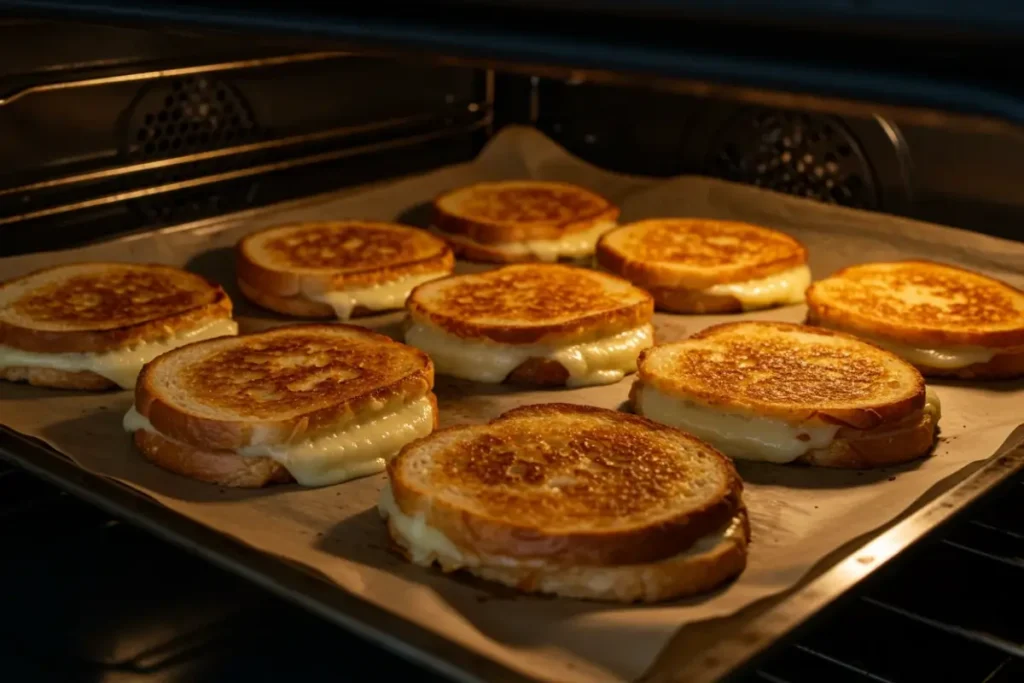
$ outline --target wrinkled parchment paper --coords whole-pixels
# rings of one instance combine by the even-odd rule
[[[411,566],[390,551],[375,505],[384,474],[318,490],[284,486],[261,491],[230,490],[178,477],[148,464],[134,450],[120,423],[132,393],[75,393],[0,383],[0,424],[45,441],[89,471],[117,479],[182,514],[266,552],[310,567],[345,589],[529,676],[561,680],[619,680],[641,676],[681,624],[732,614],[755,601],[791,588],[822,558],[849,541],[891,521],[930,488],[971,463],[1018,445],[1023,436],[1007,439],[1024,417],[1024,383],[967,384],[935,383],[943,404],[940,442],[933,457],[910,465],[868,472],[844,472],[741,462],[754,534],[748,569],[736,582],[706,598],[655,606],[620,606],[522,596],[480,582]],[[79,260],[118,260],[160,262],[185,267],[224,284],[234,300],[244,332],[288,322],[249,306],[234,288],[231,247],[246,232],[285,221],[345,217],[392,219],[425,226],[428,202],[438,193],[473,181],[522,177],[574,181],[604,194],[623,207],[623,221],[659,216],[697,216],[743,219],[787,231],[806,243],[816,279],[844,266],[869,260],[926,257],[971,267],[1024,287],[1024,245],[967,232],[824,205],[696,176],[657,180],[619,176],[590,167],[531,129],[510,128],[495,138],[476,161],[388,184],[250,215],[83,249],[0,260],[0,279],[48,265]],[[484,421],[512,407],[535,402],[579,402],[617,409],[627,397],[630,380],[609,387],[548,391],[521,391],[438,378],[442,424]],[[738,316],[657,316],[658,339],[677,339],[729,318],[802,321],[805,307],[796,306]],[[395,334],[400,313],[364,320],[366,325]]]

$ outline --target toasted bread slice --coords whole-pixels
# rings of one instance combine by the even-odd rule
[[[806,250],[797,240],[783,233],[754,225],[730,221],[686,218],[663,218],[639,221],[606,233],[597,244],[596,259],[601,267],[626,278],[651,292],[659,309],[681,313],[727,313],[802,302],[805,289],[810,281]]]
[[[424,353],[366,329],[354,326],[309,324],[280,327],[261,333],[194,344],[163,355],[147,365],[139,377],[133,411],[126,418],[126,428],[136,433],[136,441],[151,460],[185,475],[226,484],[260,485],[281,479],[280,471],[263,461],[276,458],[301,483],[315,486],[382,469],[384,459],[393,454],[381,445],[404,438],[398,445],[429,432],[436,424],[436,403],[432,394],[433,366]],[[387,419],[386,429],[374,434],[372,422]],[[332,464],[330,456],[347,457],[350,451],[353,459]],[[362,454],[363,446],[376,448],[372,454]],[[301,448],[306,461],[294,455]]]
[[[887,348],[909,360],[926,375],[978,378],[1006,378],[1024,375],[1024,292],[1004,282],[961,268],[929,261],[904,261],[862,264],[844,269],[812,285],[807,294],[808,322],[854,333]]]
[[[485,383],[507,382],[545,386],[582,386],[614,383],[636,370],[636,360],[641,350],[653,345],[653,303],[647,293],[614,276],[569,266],[549,264],[521,264],[473,275],[457,276],[425,284],[414,290],[407,303],[406,341],[430,354],[439,373]]]
[[[105,262],[85,262],[46,268],[0,284],[0,378],[42,386],[79,389],[130,388],[143,362],[170,348],[202,338],[237,333],[237,326],[231,321],[232,305],[224,290],[195,274],[164,265]]]
[[[589,256],[600,234],[614,227],[620,211],[606,199],[580,186],[557,182],[520,180],[514,181],[480,183],[446,193],[434,201],[434,228],[449,241],[459,255],[469,260],[495,262],[548,261]]]
[[[393,539],[412,561],[428,566],[436,562],[446,571],[460,569],[525,590],[596,599],[657,601],[706,591],[741,572],[744,566],[749,532],[742,501],[740,480],[727,458],[694,437],[635,416],[587,406],[550,403],[511,410],[489,424],[449,428],[408,446],[388,465],[389,485],[382,497],[381,510]]]
[[[649,323],[653,315],[653,303],[648,293],[615,276],[572,266],[552,264],[517,264],[477,274],[455,276],[418,286],[408,298],[407,308],[413,321],[427,322],[461,338],[482,339],[508,344],[523,344],[574,339],[581,337],[597,338]]]
[[[358,315],[401,308],[408,293],[416,284],[450,274],[454,267],[454,254],[444,241],[423,230],[396,224],[368,221],[347,220],[279,226],[253,233],[240,240],[237,247],[237,276],[242,292],[260,306],[288,315],[316,318],[336,317],[344,319]]]
[[[694,433],[734,457],[786,463],[801,459],[814,464],[841,467],[857,467],[890,464],[920,457],[932,449],[939,413],[937,397],[927,391],[921,373],[898,356],[846,334],[813,327],[773,322],[741,322],[713,326],[683,341],[656,347],[642,354],[631,400],[635,412]]]

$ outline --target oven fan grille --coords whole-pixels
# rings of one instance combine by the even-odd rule
[[[706,161],[706,167],[712,175],[785,193],[814,199],[828,203],[867,209],[877,208],[879,204],[877,184],[867,159],[852,133],[840,122],[829,117],[779,111],[749,110],[737,115],[719,131]]]
[[[203,159],[201,154],[261,140],[265,135],[250,104],[237,88],[216,76],[202,75],[158,81],[144,87],[134,101],[125,118],[122,153],[130,162],[147,162],[173,158],[179,163],[155,170],[150,177],[152,185],[164,185],[230,170],[238,163],[231,154]],[[218,183],[145,197],[134,201],[133,207],[147,223],[177,223],[244,208],[252,203],[256,189],[252,180]],[[187,157],[198,157],[190,164]],[[250,155],[245,163],[254,163]]]

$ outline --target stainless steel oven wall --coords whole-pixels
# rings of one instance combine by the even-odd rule
[[[199,219],[262,204],[470,159],[485,140],[491,116],[491,84],[487,72],[467,68],[426,66],[215,34],[149,31],[112,27],[7,21],[0,28],[0,255],[78,244],[129,231]]]
[[[504,75],[498,79],[499,101],[506,92],[514,92],[524,101],[512,115],[534,124],[574,153],[601,166],[625,172],[658,175],[693,173],[721,177],[829,202],[912,217],[1015,239],[1024,240],[1024,196],[1017,190],[1018,179],[1024,175],[1024,137],[904,125],[881,117],[857,118],[778,110],[650,90]]]

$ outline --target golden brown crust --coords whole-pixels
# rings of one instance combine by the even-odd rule
[[[356,287],[363,287],[407,277],[430,273],[448,274],[454,269],[454,256],[446,242],[424,230],[391,223],[349,220],[305,223],[275,227],[249,234],[236,246],[236,276],[252,289],[276,297],[294,297],[306,291],[327,291]]]
[[[245,457],[230,451],[218,451],[206,450],[171,440],[160,434],[146,430],[139,430],[134,433],[134,442],[147,460],[168,471],[197,480],[219,485],[243,488],[258,488],[280,483],[290,483],[295,481],[287,469],[269,457]]]
[[[1024,345],[1024,292],[1004,282],[959,267],[928,261],[911,261],[860,264],[840,270],[828,278],[813,283],[807,293],[809,319],[843,330],[889,338],[902,343],[930,349],[961,345],[1010,348]]]
[[[270,311],[294,317],[313,319],[333,319],[337,317],[333,308],[328,304],[314,301],[301,296],[283,297],[265,293],[252,287],[239,278],[237,284],[240,290],[246,298],[261,307]],[[351,313],[351,318],[356,318],[385,313],[388,311],[372,311],[363,306],[356,306]]]
[[[646,289],[653,297],[656,309],[681,314],[713,314],[743,312],[743,307],[739,299],[730,295],[711,295],[699,290],[677,289],[658,287],[647,287]]]
[[[232,303],[222,288],[186,271],[156,264],[84,263],[71,266],[95,268],[97,274],[71,279],[65,283],[70,287],[88,287],[81,278],[86,277],[98,286],[108,286],[108,290],[94,289],[96,303],[78,312],[84,316],[74,328],[64,330],[32,328],[0,318],[0,344],[28,351],[43,353],[93,353],[128,347],[140,343],[159,340],[180,330],[191,329],[219,319],[230,319],[232,311]],[[58,308],[44,315],[52,320],[74,320],[77,311],[63,311]],[[16,286],[29,279],[56,269],[44,269],[0,285],[0,289]],[[72,294],[48,289],[39,293],[41,298],[62,297],[65,302]],[[102,275],[104,267],[121,273],[119,277]],[[139,296],[149,296],[153,299],[145,306],[138,304]],[[24,311],[28,315],[40,315],[32,301],[28,301],[32,310]],[[89,321],[95,321],[96,329],[88,329]],[[130,324],[119,325],[118,321],[123,319]],[[59,305],[60,298],[51,302]]]
[[[537,262],[542,260],[533,253],[513,253],[479,244],[472,244],[446,237],[442,233],[441,237],[446,239],[456,256],[464,260],[478,262],[503,264]],[[573,264],[587,265],[590,256],[578,258],[570,257],[560,257],[557,262]]]
[[[0,367],[0,379],[15,382],[25,382],[33,386],[64,389],[87,390],[107,390],[117,388],[116,383],[95,373],[88,371],[70,371],[41,367]]]
[[[606,199],[584,188],[566,183],[542,181],[506,181],[494,183],[479,183],[443,194],[434,200],[434,226],[441,232],[465,236],[482,245],[535,240],[551,240],[589,229],[599,222],[616,221],[620,211]],[[477,254],[484,257],[494,252]]]
[[[740,532],[724,539],[708,551],[697,554],[682,554],[651,563],[604,567],[547,565],[535,567],[480,566],[446,567],[442,558],[436,558],[444,571],[462,569],[481,578],[502,583],[522,591],[552,594],[572,598],[630,603],[635,602],[651,603],[693,596],[710,591],[740,574],[745,568],[750,534],[746,510],[738,512]],[[403,540],[395,525],[389,519],[388,530],[398,549],[409,558],[409,554],[402,544]]]
[[[703,219],[666,218],[645,220],[623,226],[604,234],[598,242],[595,257],[600,266],[643,287],[700,290],[719,284],[760,279],[805,264],[807,260],[806,250],[801,243],[784,233],[749,224],[730,221]]]
[[[406,305],[412,320],[433,325],[459,338],[483,338],[502,343],[525,344],[586,334],[596,338],[638,327],[649,322],[653,318],[654,302],[648,293],[615,276],[570,266],[553,264],[524,264],[505,267],[477,274],[456,276],[420,285],[410,295]]]
[[[731,462],[706,444],[687,434],[634,415],[587,406],[564,404],[546,404],[512,409],[485,426],[448,428],[407,446],[387,467],[396,506],[407,516],[423,515],[427,524],[445,535],[456,547],[471,548],[475,554],[551,561],[561,565],[609,566],[655,562],[682,553],[701,538],[724,527],[742,508],[742,484]],[[423,476],[412,476],[405,466],[424,448],[464,433],[467,438],[450,451],[433,452],[429,484]],[[714,484],[715,490],[687,508],[681,504],[698,472]],[[452,488],[472,498],[472,513],[457,496],[437,495]],[[604,524],[572,526],[572,520],[597,518]],[[701,463],[699,467],[671,449],[683,448]],[[562,480],[556,496],[548,490],[549,482]]]
[[[213,450],[232,450],[256,443],[280,443],[328,425],[343,425],[370,407],[385,402],[406,403],[426,395],[433,388],[434,372],[432,363],[425,353],[363,328],[338,324],[300,324],[280,327],[261,333],[201,342],[164,354],[145,366],[136,384],[135,407],[163,434],[179,442]],[[187,388],[187,398],[221,410],[226,414],[213,417],[201,414],[167,393],[164,385],[171,376],[180,389]],[[209,354],[183,368],[175,367],[186,348],[188,354]],[[306,364],[277,364],[273,358],[279,354],[308,359]],[[229,417],[235,413],[245,415],[246,419]]]
[[[858,338],[840,332],[791,323],[746,321],[711,326],[683,341],[662,345],[642,352],[638,361],[638,379],[668,395],[680,397],[711,407],[720,406],[798,422],[814,419],[864,429],[901,419],[925,406],[925,383],[920,373],[903,359]],[[823,344],[808,343],[819,338]]]
[[[859,469],[890,466],[918,459],[927,455],[932,451],[935,441],[937,426],[936,415],[928,411],[921,411],[896,424],[889,424],[866,430],[842,428],[837,432],[835,440],[826,448],[812,450],[800,457],[799,462],[822,467]]]

